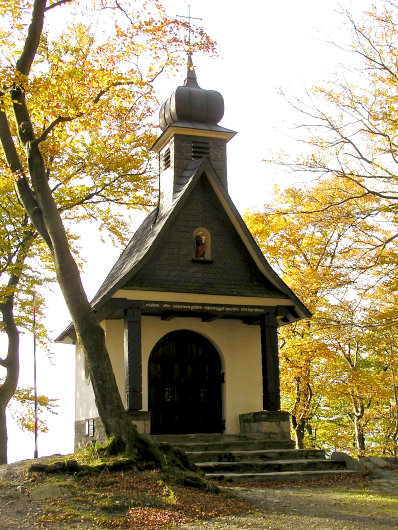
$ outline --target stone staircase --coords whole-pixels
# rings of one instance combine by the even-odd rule
[[[204,472],[207,479],[221,481],[287,481],[329,477],[336,475],[349,475],[357,472],[347,469],[345,460],[332,460],[325,458],[325,451],[310,449],[296,450],[291,440],[276,440],[268,439],[262,435],[249,435],[193,434],[191,435],[154,435],[150,437],[155,443],[167,443],[184,451],[191,460]]]

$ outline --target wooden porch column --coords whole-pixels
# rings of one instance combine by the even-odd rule
[[[124,353],[125,375],[126,407],[127,411],[142,410],[142,363],[141,340],[141,309],[138,307],[125,310],[124,329]]]
[[[260,316],[261,340],[262,364],[263,394],[263,409],[266,410],[276,411],[280,409],[280,395],[279,372],[278,347],[277,328],[276,311],[272,312],[268,312]]]

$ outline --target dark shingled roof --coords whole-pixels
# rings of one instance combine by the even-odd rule
[[[91,303],[95,309],[99,309],[120,289],[130,282],[129,289],[133,288],[134,282],[133,276],[142,269],[156,250],[163,236],[171,225],[202,175],[205,175],[218,197],[225,211],[262,275],[281,293],[281,297],[291,301],[299,318],[307,318],[311,316],[310,312],[270,266],[250,233],[228,194],[222,185],[213,167],[207,157],[189,162],[183,174],[183,182],[187,182],[174,197],[172,204],[168,207],[160,207],[152,211],[137,230],[98,290]],[[56,340],[61,341],[74,332],[72,323]],[[263,293],[266,299],[270,294]]]
[[[261,271],[285,296],[293,301],[302,317],[309,317],[310,313],[296,296],[274,271],[268,263],[258,247],[229,196],[221,184],[211,164],[206,157],[189,163],[184,173],[187,183],[178,194],[169,208],[164,210],[155,209],[140,226],[108,275],[93,299],[92,304],[97,308],[103,304],[139,270],[143,267],[156,248],[162,234],[173,221],[202,174],[206,174],[211,184],[224,204],[228,215],[244,236],[244,243],[256,261]]]
[[[161,209],[157,208],[150,213],[140,226],[111,270],[93,299],[91,304],[95,307],[99,306],[111,297],[114,292],[123,286],[128,279],[143,266],[155,248],[158,237],[174,217],[179,206],[185,196],[186,189],[192,184],[191,179],[201,165],[201,160],[195,160],[188,165],[182,176],[187,182],[168,209]]]

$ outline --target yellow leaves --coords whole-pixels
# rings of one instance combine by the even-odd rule
[[[32,7],[33,3],[25,0],[12,0],[14,1],[6,0],[0,0],[0,15],[4,16],[8,15],[15,21],[21,19],[23,11],[28,10]]]
[[[115,110],[124,107],[124,115],[133,113],[128,110],[138,105],[141,115],[149,116],[154,109],[153,89],[149,83],[165,68],[174,68],[184,59],[177,60],[173,55],[183,47],[175,38],[175,30],[180,24],[166,17],[163,9],[157,2],[123,3],[120,8],[112,2],[98,2],[101,10],[94,12],[97,20],[93,21],[91,6],[83,2],[79,11],[77,2],[61,8],[66,17],[70,13],[75,18],[63,32],[53,32],[51,27],[47,34],[43,35],[31,76],[30,84],[9,72],[7,76],[1,75],[10,87],[14,81],[26,90],[30,110],[34,121],[40,130],[44,122],[51,123],[59,116],[76,118],[82,115],[89,115],[95,120],[99,114],[111,117]],[[199,44],[203,49],[212,50],[212,44],[207,36],[201,35]],[[10,49],[7,54],[14,53],[9,62],[14,64],[19,50]],[[111,12],[114,19],[116,32],[112,34],[109,18]],[[4,47],[8,46],[9,38],[3,40]],[[23,4],[15,2],[16,9],[21,8]],[[47,16],[51,18],[55,10],[50,10]],[[29,4],[25,4],[23,8],[28,9]]]
[[[20,389],[18,388],[13,398],[12,406],[10,410],[11,414],[15,418],[21,429],[30,432],[34,432],[35,423],[34,408],[34,391],[32,387]],[[46,395],[37,395],[38,411],[38,428],[40,432],[47,432],[47,427],[42,418],[44,412],[53,414],[57,414],[57,399],[48,398]]]
[[[378,415],[381,406],[390,407],[392,397],[391,362],[397,374],[396,353],[398,349],[398,297],[393,287],[397,281],[396,268],[398,249],[395,239],[396,229],[395,224],[380,224],[383,217],[383,203],[375,196],[362,194],[358,183],[331,176],[312,186],[275,190],[275,198],[260,211],[245,213],[245,220],[270,263],[313,313],[312,319],[280,328],[280,377],[284,405],[298,417],[302,417],[321,433],[317,441],[331,448],[353,435],[352,409],[365,407],[360,421],[365,425]],[[389,425],[387,421],[375,427],[372,436],[376,436]],[[338,427],[326,428],[329,421],[334,421],[339,418]],[[392,237],[387,248],[378,243]],[[397,336],[392,339],[388,333],[393,330]],[[393,347],[393,357],[389,352]]]

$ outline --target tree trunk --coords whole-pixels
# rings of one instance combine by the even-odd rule
[[[82,348],[87,362],[94,392],[97,408],[108,437],[112,437],[118,442],[122,441],[126,453],[132,456],[140,456],[145,459],[149,453],[152,460],[157,460],[161,464],[160,452],[145,438],[139,435],[124,409],[106,346],[104,333],[96,318],[84,291],[77,265],[70,251],[66,233],[59,213],[57,209],[47,181],[44,164],[38,146],[32,142],[28,146],[28,156],[29,168],[36,197],[51,244],[57,278],[74,325],[78,341]]]
[[[52,195],[43,158],[39,148],[39,142],[35,136],[23,88],[16,83],[10,93],[13,105],[14,115],[20,141],[24,148],[30,176],[30,182],[25,174],[12,138],[4,110],[0,108],[0,136],[8,164],[16,179],[16,185],[23,205],[32,222],[48,246],[52,254],[57,277],[72,319],[78,339],[86,358],[94,391],[97,408],[108,437],[114,437],[116,441],[122,441],[126,452],[133,456],[140,456],[162,463],[161,453],[154,445],[138,434],[127,415],[120,397],[112,367],[106,347],[104,334],[96,319],[83,288],[79,272],[70,250],[66,233],[58,210]],[[47,0],[34,0],[33,5],[31,22],[22,52],[16,64],[16,70],[28,78],[32,63],[35,58],[41,37]]]
[[[296,449],[303,449],[304,447],[304,437],[306,425],[306,423],[305,419],[301,418],[296,418],[296,416],[292,415],[292,424],[294,431],[295,439],[295,443]]]
[[[304,449],[304,437],[307,424],[309,407],[312,399],[312,390],[310,384],[301,377],[295,377],[296,389],[296,395],[295,400],[291,414],[292,424],[294,430],[296,447],[298,449]],[[307,379],[308,381],[309,375],[309,370],[307,370]]]
[[[365,453],[365,438],[362,425],[360,419],[355,416],[354,422],[355,438],[358,451],[358,456],[363,456]]]
[[[0,409],[0,464],[6,464],[8,460],[7,459],[7,449],[8,441],[7,430],[6,411],[6,407],[1,406]]]
[[[397,456],[398,440],[398,397],[397,384],[393,383],[394,406],[394,430],[391,436],[393,444],[393,452],[394,456]]]
[[[352,415],[350,415],[354,425],[354,433],[358,456],[363,456],[365,453],[365,437],[363,427],[361,421],[364,415],[365,410],[365,406],[363,401],[358,402],[352,395],[351,397],[353,405],[353,411]]]
[[[19,333],[14,320],[13,311],[13,295],[11,295],[5,303],[0,305],[0,310],[2,314],[4,325],[8,340],[8,349],[6,359],[1,361],[1,365],[7,370],[4,382],[0,388],[0,464],[7,463],[7,437],[6,414],[6,407],[13,396],[17,388],[19,373]]]

